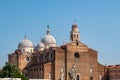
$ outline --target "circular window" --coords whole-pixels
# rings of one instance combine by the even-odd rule
[[[77,41],[76,45],[78,46],[79,44]]]
[[[78,52],[77,51],[74,55],[75,58],[80,58],[80,56]]]
[[[26,61],[29,62],[30,61],[30,57],[26,57]]]

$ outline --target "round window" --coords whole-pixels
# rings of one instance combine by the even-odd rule
[[[78,52],[77,51],[74,55],[75,58],[80,58],[80,56]]]
[[[30,61],[30,57],[26,57],[26,61],[29,62]]]

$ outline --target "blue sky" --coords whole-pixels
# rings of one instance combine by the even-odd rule
[[[46,33],[47,25],[50,25],[51,34],[56,38],[58,46],[59,45],[60,45],[64,42],[62,41],[69,42],[70,36],[71,26],[73,23],[75,19],[79,27],[80,35],[80,41],[88,45],[88,47],[92,48],[98,51],[98,59],[100,63],[109,65],[110,64],[120,64],[120,35],[120,0],[0,0],[0,51],[0,66],[1,68],[8,59],[7,56],[11,53],[16,49],[17,49],[18,44],[24,37],[25,33],[27,34],[27,38],[31,40],[34,44],[35,45],[40,41],[40,37],[42,38]]]

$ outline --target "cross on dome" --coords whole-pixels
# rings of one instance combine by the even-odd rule
[[[48,24],[47,29],[47,35],[51,34],[50,33],[50,29]]]
[[[24,38],[25,39],[27,39],[26,32]]]

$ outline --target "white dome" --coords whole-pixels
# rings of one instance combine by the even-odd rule
[[[39,42],[39,43],[36,47],[37,50],[39,51],[44,50],[45,46],[42,42]]]
[[[55,38],[51,35],[45,35],[42,40],[42,41],[45,45],[46,43],[49,44],[56,44],[56,42]]]
[[[23,48],[33,48],[34,46],[32,42],[25,37],[24,40],[21,41],[18,45],[18,49]]]
[[[46,47],[55,47],[56,46],[56,42],[55,38],[51,35],[50,34],[50,30],[48,25],[48,27],[47,33],[42,39],[42,43],[44,43]]]

